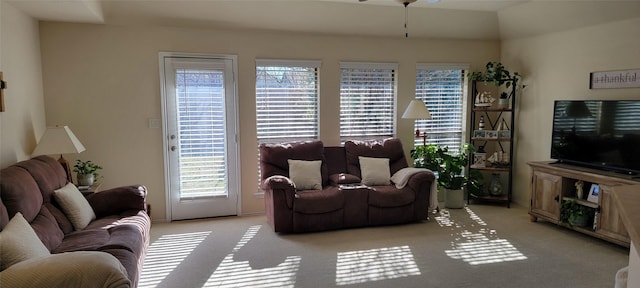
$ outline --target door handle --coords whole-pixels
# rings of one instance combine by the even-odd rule
[[[558,202],[559,202],[559,195],[556,195],[554,198],[555,201]]]
[[[176,146],[171,146],[170,149],[171,151],[175,151],[176,150]]]

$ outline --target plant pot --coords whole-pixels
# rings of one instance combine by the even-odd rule
[[[503,109],[507,109],[509,105],[508,99],[504,98],[499,98],[498,101],[498,108]]]
[[[582,227],[587,226],[589,218],[588,215],[575,215],[571,214],[568,220],[569,224],[573,226]]]
[[[77,181],[79,186],[89,186],[93,185],[95,180],[94,175],[95,174],[77,174]]]
[[[449,189],[441,188],[446,191],[445,192],[445,207],[448,208],[458,209],[464,207],[464,190],[462,189],[453,190],[455,189]]]

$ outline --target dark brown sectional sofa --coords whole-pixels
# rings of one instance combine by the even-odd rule
[[[402,145],[399,139],[391,138],[383,141],[346,141],[343,147],[325,147],[321,141],[299,142],[276,144],[261,144],[260,149],[262,187],[265,193],[266,215],[275,232],[306,232],[355,227],[396,224],[414,222],[427,219],[431,196],[431,191],[435,176],[431,171],[419,171],[411,175],[403,188],[399,188],[393,183],[356,188],[342,186],[361,182],[362,174],[359,157],[367,157],[389,159],[388,165],[377,169],[387,169],[390,176],[408,166]],[[322,188],[302,191],[296,189],[296,183],[290,179],[289,163],[291,159],[310,161],[321,160],[321,174]]]
[[[114,256],[126,270],[128,280],[118,282],[117,287],[136,287],[146,251],[149,244],[149,231],[151,223],[147,211],[146,199],[147,191],[144,186],[138,185],[121,187],[98,192],[87,196],[88,202],[95,213],[96,218],[83,229],[75,229],[53,196],[54,191],[67,184],[65,171],[55,159],[47,156],[39,156],[35,158],[17,163],[0,171],[0,230],[4,229],[16,213],[20,212],[52,255],[69,252],[82,251],[102,251]],[[83,282],[82,287],[107,287],[108,285],[97,283]],[[46,264],[50,267],[60,268],[70,263],[53,261],[54,265]],[[42,272],[33,270],[30,277]],[[76,277],[70,273],[61,277]],[[69,280],[67,285],[79,285]],[[7,274],[0,274],[0,278],[9,277]],[[54,287],[53,281],[47,287]],[[89,269],[98,269],[95,267],[85,267]],[[21,283],[21,279],[12,279]],[[15,273],[14,278],[20,276]],[[3,279],[9,282],[9,278]]]

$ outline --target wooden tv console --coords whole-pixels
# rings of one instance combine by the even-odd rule
[[[532,221],[544,220],[626,247],[630,247],[630,239],[613,199],[612,191],[613,187],[624,185],[639,185],[640,181],[637,177],[611,172],[559,163],[547,162],[529,162],[532,172],[532,184],[531,203],[529,213]],[[584,206],[592,207],[596,211],[592,226],[578,227],[561,222],[561,202],[573,200]],[[586,200],[592,184],[597,184],[600,188],[597,203]],[[584,198],[580,199],[576,198],[576,188],[574,184],[578,181],[583,181]]]

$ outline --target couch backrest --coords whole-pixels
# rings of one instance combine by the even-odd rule
[[[21,212],[48,249],[53,249],[60,244],[65,233],[73,231],[71,223],[61,210],[57,206],[52,196],[54,191],[66,185],[66,173],[60,164],[53,158],[46,156],[39,156],[35,158],[17,163],[0,171],[0,216],[0,229],[4,228],[8,222],[17,212]]]
[[[328,171],[328,175],[338,174],[343,173],[347,173],[347,168],[346,155],[345,148],[341,146],[328,146],[324,147],[325,157]]]
[[[358,156],[380,158],[389,158],[389,167],[391,175],[395,174],[400,169],[408,167],[407,161],[404,152],[401,141],[396,138],[389,138],[381,141],[377,140],[361,141],[346,141],[344,146],[345,148],[347,169],[348,173],[356,176],[361,177],[361,172]]]
[[[261,182],[270,177],[276,175],[281,175],[289,177],[289,170],[288,159],[303,160],[322,160],[321,172],[322,176],[322,184],[328,183],[328,178],[327,165],[325,160],[324,147],[322,141],[308,141],[304,142],[294,142],[275,144],[261,144],[259,148],[260,154]]]

